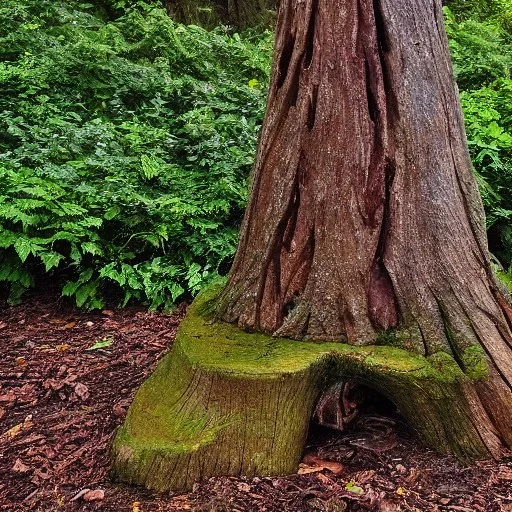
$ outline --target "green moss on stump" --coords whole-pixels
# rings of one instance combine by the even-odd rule
[[[452,452],[466,461],[486,456],[488,451],[475,427],[468,399],[471,382],[451,357],[445,354],[437,354],[428,359],[391,346],[359,347],[336,343],[319,344],[276,338],[257,333],[247,333],[230,324],[213,322],[209,312],[213,300],[222,287],[220,282],[201,294],[190,308],[180,328],[173,348],[137,393],[124,424],[117,433],[113,448],[114,472],[118,479],[161,491],[183,491],[191,488],[194,482],[216,475],[280,475],[296,471],[303,449],[312,412],[319,396],[333,381],[345,378],[353,379],[375,389],[393,401],[424,442],[441,452]],[[466,358],[477,378],[485,375],[482,360],[474,351]]]

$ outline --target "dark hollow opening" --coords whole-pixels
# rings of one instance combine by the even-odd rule
[[[398,415],[395,404],[380,393],[369,387],[353,381],[347,380],[343,380],[337,382],[324,391],[317,403],[312,421],[320,425],[342,431],[353,427],[361,416],[370,415],[375,415],[392,418]]]
[[[316,406],[310,426],[308,440],[306,444],[306,452],[320,452],[325,456],[344,462],[354,459],[361,460],[392,449],[398,445],[398,439],[412,439],[411,432],[392,401],[374,389],[354,381],[345,380],[337,382],[325,391],[319,399]]]

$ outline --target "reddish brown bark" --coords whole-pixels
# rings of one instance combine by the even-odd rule
[[[427,355],[442,351],[452,355],[464,371],[467,366],[466,349],[474,345],[484,348],[492,376],[467,394],[478,421],[495,435],[493,453],[499,453],[502,441],[510,446],[512,363],[511,312],[490,271],[483,209],[468,153],[463,121],[444,28],[440,0],[283,0],[279,14],[273,79],[252,182],[251,197],[243,225],[239,247],[229,280],[219,303],[218,317],[247,329],[300,339],[368,344],[380,343],[383,332],[393,330],[402,347]]]

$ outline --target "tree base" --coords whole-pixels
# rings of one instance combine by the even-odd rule
[[[318,344],[277,338],[258,333],[247,333],[232,325],[211,321],[212,304],[223,286],[219,283],[202,292],[191,307],[181,325],[173,348],[137,393],[124,424],[119,430],[113,446],[113,472],[119,480],[161,491],[187,491],[197,481],[220,475],[282,475],[295,472],[302,454],[312,414],[319,396],[335,381],[348,378],[374,389],[392,401],[424,443],[439,452],[452,453],[464,462],[498,455],[502,446],[495,443],[495,434],[481,419],[481,405],[474,390],[475,380],[486,379],[485,362],[476,357],[471,379],[448,354],[441,353],[425,358],[391,346],[360,347],[337,343]]]

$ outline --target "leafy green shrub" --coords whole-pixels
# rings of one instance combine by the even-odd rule
[[[456,79],[461,89],[475,89],[492,83],[499,78],[509,78],[512,64],[512,48],[510,44],[510,37],[499,25],[479,22],[471,19],[458,23],[450,10],[446,9],[446,26],[450,41],[450,47],[455,67]]]
[[[446,2],[449,6],[450,12],[454,14],[458,21],[465,21],[469,19],[482,22],[485,21],[497,22],[505,28],[509,28],[509,23],[512,12],[512,0],[451,0]]]
[[[89,4],[71,0],[4,0],[0,5],[0,282],[8,285],[10,302],[16,302],[45,272],[60,284],[63,294],[74,297],[79,307],[102,308],[107,296],[124,305],[132,300],[157,308],[167,308],[228,267],[235,248],[238,228],[246,201],[247,179],[264,110],[272,46],[271,33],[230,34],[220,29],[210,32],[173,23],[156,0],[94,0]],[[512,278],[512,146],[512,45],[511,26],[512,0],[454,0],[446,11],[446,23],[467,126],[468,142],[487,211],[491,249]]]
[[[162,9],[143,4],[128,10],[114,21],[104,21],[92,5],[69,1],[7,0],[0,7],[0,280],[9,284],[11,302],[16,302],[41,272],[50,272],[61,282],[63,295],[74,296],[79,307],[102,308],[107,294],[126,304],[131,298],[155,308],[169,307],[185,293],[193,293],[229,261],[235,249],[238,227],[245,204],[248,175],[263,114],[271,48],[271,34],[241,36],[174,24]]]
[[[508,277],[502,272],[504,278],[512,283],[512,105],[510,99],[512,95],[512,36],[508,29],[507,16],[512,10],[512,2],[508,0],[493,1],[489,4],[480,3],[481,9],[468,8],[471,3],[460,0],[450,3],[450,9],[445,10],[446,23],[457,81],[461,90],[461,101],[465,117],[469,148],[479,183],[487,214],[490,248],[497,258],[496,262],[510,272]],[[456,17],[451,9],[456,10]]]

